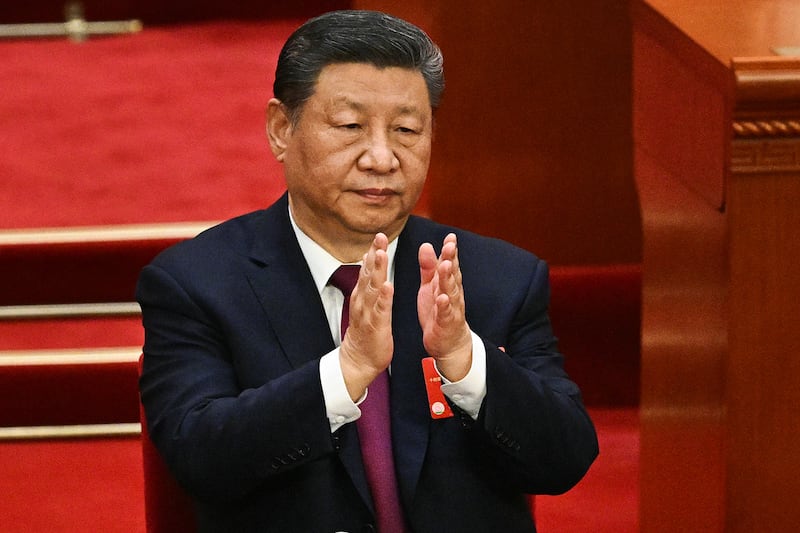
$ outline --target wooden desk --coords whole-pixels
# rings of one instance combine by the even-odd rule
[[[795,501],[800,489],[800,327],[800,85],[800,57],[776,56],[775,48],[800,45],[800,4],[795,1],[634,0],[632,4],[634,71],[634,168],[643,219],[643,290],[640,518],[642,531],[726,531],[759,532],[796,531],[800,523],[800,506]]]

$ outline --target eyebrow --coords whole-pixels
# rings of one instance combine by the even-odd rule
[[[366,109],[366,105],[351,99],[345,95],[334,97],[330,101],[334,106],[337,105],[342,104],[351,109],[362,112]],[[400,115],[411,115],[420,114],[419,108],[417,106],[401,105],[396,108]]]

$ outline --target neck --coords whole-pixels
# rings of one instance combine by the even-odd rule
[[[319,235],[307,232],[304,228],[300,228],[313,240],[334,257],[342,263],[356,263],[360,262],[368,251],[375,235],[367,236],[363,239],[348,239],[344,238],[338,239],[326,239]]]
[[[302,218],[298,218],[290,198],[289,204],[291,214],[294,222],[301,231],[332,256],[343,264],[360,262],[369,250],[375,238],[375,233],[364,233],[343,229],[339,231],[325,231],[325,229],[313,224],[307,224]],[[389,233],[384,231],[390,243],[398,236],[400,230]]]

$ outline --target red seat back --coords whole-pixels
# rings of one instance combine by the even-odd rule
[[[168,469],[163,459],[149,437],[143,408],[140,408],[140,418],[142,427],[141,436],[144,478],[146,533],[190,533],[196,531],[196,526],[191,498],[180,486]],[[141,357],[139,365],[141,372]]]

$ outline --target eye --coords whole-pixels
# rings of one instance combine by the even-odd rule
[[[339,128],[349,130],[356,130],[361,128],[360,124],[356,123],[347,123],[339,126]]]
[[[396,129],[398,132],[408,134],[413,134],[417,133],[417,131],[411,128],[401,126]]]

